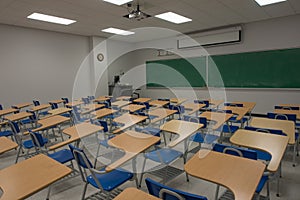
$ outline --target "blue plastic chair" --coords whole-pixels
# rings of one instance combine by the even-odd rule
[[[206,105],[202,108],[200,109],[205,110],[207,110],[205,109],[209,107],[209,101],[207,100],[194,100],[194,103],[200,104],[204,104]]]
[[[172,188],[157,182],[149,178],[146,178],[145,180],[149,194],[160,198],[164,200],[207,200],[207,198],[206,197],[186,192],[176,189]]]
[[[98,189],[102,192],[107,195],[107,199],[110,199],[111,192],[118,187],[124,183],[130,180],[134,177],[133,173],[132,173],[120,168],[118,168],[110,172],[106,172],[104,167],[100,170],[95,169],[94,167],[82,149],[77,148],[72,145],[69,145],[69,146],[78,165],[79,170],[81,174],[82,179],[85,184],[83,193],[81,199],[85,199],[85,195],[87,187],[89,184]],[[90,174],[89,176],[88,174],[88,170]]]
[[[87,97],[89,98],[88,99],[91,101],[93,101],[95,98],[96,97],[91,95]]]
[[[22,120],[21,119],[21,124],[24,125],[31,124],[31,126],[33,129],[36,125],[37,121],[37,117],[35,112],[30,110],[26,110],[26,112],[30,113],[33,115],[29,116],[29,118]]]
[[[229,121],[233,123],[240,123],[242,128],[244,126],[242,125],[246,122],[248,122],[248,118],[244,117],[240,120],[235,119],[238,117],[234,116],[230,118]],[[226,102],[228,103],[224,103],[224,106],[238,107],[242,107],[245,106],[241,103],[236,103]],[[247,124],[248,126],[248,123]]]
[[[79,110],[76,106],[73,106],[72,109],[71,113],[73,124],[77,124],[87,121],[85,120],[89,120],[89,118],[82,117]]]
[[[173,114],[177,114],[178,116],[179,121],[181,119],[181,115],[185,113],[185,107],[182,105],[169,105],[169,109],[172,110],[176,110],[177,112]]]
[[[63,103],[66,108],[66,104],[69,103],[69,99],[67,97],[63,97],[61,98],[63,101]]]
[[[194,122],[196,123],[200,123],[204,125],[202,128],[202,132],[198,132],[194,134],[190,137],[190,141],[196,142],[199,143],[199,146],[200,148],[202,143],[211,144],[215,142],[219,137],[219,136],[211,134],[205,133],[207,130],[206,131],[207,125],[207,119],[203,117],[195,117],[184,115],[183,118],[184,121]]]
[[[20,154],[25,148],[27,151],[27,153],[23,156],[26,158],[28,158],[30,156],[29,151],[35,147],[33,141],[31,140],[27,140],[23,141],[22,138],[23,134],[20,129],[18,123],[13,121],[9,121],[9,123],[13,132],[14,141],[18,144],[18,149],[19,147],[17,154],[15,163],[17,163],[20,156]],[[48,143],[48,139],[46,138],[42,138],[42,139],[44,143]],[[32,154],[36,154],[36,151],[35,153]]]
[[[222,144],[215,144],[213,148],[213,151],[217,151],[217,152],[229,154],[235,156],[243,157],[255,160],[257,160],[257,153],[256,151],[244,148],[236,147],[231,146]],[[267,185],[267,198],[268,200],[270,196],[269,185],[269,181],[268,183],[269,178],[267,174],[268,173],[264,173],[256,189],[256,192],[258,195],[257,199],[259,199],[259,195],[263,188],[266,183]],[[218,195],[219,185],[218,185],[216,193],[216,198]]]
[[[87,97],[83,97],[82,100],[84,104],[90,104],[90,99]]]
[[[0,110],[3,110],[3,107],[1,103],[0,106]]]
[[[33,102],[34,106],[38,106],[41,105],[39,100],[33,100]],[[48,115],[48,112],[46,111],[42,112],[39,112],[39,115],[46,116],[44,115]]]
[[[290,110],[300,110],[300,107],[288,106],[277,106],[279,105],[275,106],[275,109],[279,109]]]

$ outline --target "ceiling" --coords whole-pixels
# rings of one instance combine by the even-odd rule
[[[89,36],[94,36],[109,37],[113,35],[101,32],[103,28],[114,27],[127,30],[132,29],[146,27],[162,27],[185,33],[226,26],[236,24],[240,24],[263,20],[285,16],[299,14],[300,12],[300,0],[289,0],[285,2],[261,7],[253,0],[139,0],[142,11],[153,16],[168,11],[172,11],[192,19],[193,21],[179,25],[164,21],[157,18],[153,17],[138,21],[127,19],[121,16],[128,14],[126,6],[118,6],[99,0],[0,0],[0,23],[40,29]],[[72,19],[78,21],[70,26],[59,25],[27,19],[26,17],[33,12],[37,12]],[[154,38],[163,37],[159,34],[149,33]],[[137,34],[132,36],[138,38]]]

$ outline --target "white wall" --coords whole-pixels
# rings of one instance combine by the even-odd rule
[[[247,24],[243,25],[242,43],[224,46],[210,47],[205,49],[207,52],[200,48],[196,48],[187,50],[176,50],[176,38],[170,38],[162,40],[147,42],[136,44],[136,49],[151,48],[149,47],[172,49],[177,54],[184,56],[190,57],[209,54],[211,55],[237,53],[243,52],[268,50],[300,47],[300,35],[299,37],[300,28],[299,24],[300,18],[300,14],[292,16],[257,22]],[[144,88],[142,92],[143,96],[147,96],[155,98],[165,96],[183,96],[191,99],[195,96],[202,98],[223,96],[228,101],[238,100],[243,101],[249,101],[258,102],[254,110],[255,113],[265,113],[272,110],[275,104],[284,103],[300,103],[300,90],[294,90],[282,89],[278,90],[274,89],[226,89],[226,95],[223,90],[215,89],[209,91],[206,89],[196,89],[196,93],[189,89],[173,89],[173,91],[165,89],[148,89]],[[171,59],[177,56],[165,57],[158,57],[156,50],[148,50],[144,49],[137,52],[133,65],[133,67],[142,64],[144,67],[144,74],[145,72],[145,67],[144,63],[148,60]],[[144,78],[146,79],[145,73]]]
[[[39,30],[5,25],[0,25],[0,31],[1,35],[0,40],[0,67],[1,71],[0,76],[0,86],[1,96],[0,103],[7,107],[11,106],[12,104],[31,101],[35,98],[45,102],[49,100],[57,99],[65,96],[72,97],[73,84],[77,70],[88,53],[89,49],[88,38],[86,37],[60,33]],[[90,85],[88,82],[80,85],[84,89],[89,89]]]

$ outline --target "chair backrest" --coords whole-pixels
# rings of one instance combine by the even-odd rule
[[[238,107],[243,107],[243,104],[239,103],[226,102],[225,104],[224,102],[224,106]]]
[[[65,104],[69,103],[69,99],[67,97],[63,97],[60,99],[62,99],[64,104]]]
[[[199,117],[184,115],[183,118],[184,121],[195,122],[195,123],[199,123],[205,125],[201,128],[206,128],[207,126],[207,119],[204,117]]]
[[[214,109],[211,109],[208,111],[212,112],[225,113],[232,114],[232,111],[230,110]]]
[[[3,110],[3,107],[1,103],[0,106],[0,110]]]
[[[111,106],[111,100],[107,100],[103,102],[105,104],[105,108],[110,108]]]
[[[39,100],[33,100],[34,107],[35,106],[41,105],[40,104]]]
[[[88,158],[83,150],[74,146],[70,144],[69,143],[69,147],[79,167],[85,168],[86,169],[93,168],[93,165]]]
[[[19,134],[21,131],[17,122],[13,121],[9,121],[9,123],[14,134]]]
[[[169,109],[172,110],[176,110],[178,115],[179,114],[186,112],[185,111],[185,107],[182,105],[169,105]]]
[[[275,109],[279,109],[290,110],[300,110],[300,107],[288,106],[277,106],[279,105],[275,106]]]
[[[33,114],[30,116],[29,117],[31,121],[37,121],[37,119],[36,112],[35,112],[31,110],[26,110],[26,112]]]
[[[93,119],[91,117],[90,122],[93,124],[98,125],[103,127],[103,132],[108,132],[108,125],[106,121]]]
[[[88,96],[88,99],[91,101],[95,99],[95,96]]]
[[[170,101],[170,99],[168,98],[158,98],[159,101]]]
[[[209,101],[207,100],[194,100],[194,103],[203,104],[205,104],[205,107],[209,107]]]
[[[257,152],[253,150],[243,148],[239,147],[235,147],[227,145],[216,143],[213,147],[213,151],[218,151],[216,152],[224,153],[236,156],[243,157],[255,160],[257,160]]]
[[[288,114],[272,113],[267,113],[267,117],[272,119],[287,120],[293,121],[296,122],[297,118],[296,114]]]
[[[51,109],[57,109],[58,108],[58,104],[56,103],[50,103],[51,107]]]
[[[89,104],[90,102],[89,98],[85,97],[83,97],[82,100],[84,104]]]
[[[40,150],[41,148],[45,146],[46,142],[45,144],[43,137],[41,136],[43,135],[37,132],[34,132],[30,130],[28,130],[30,134],[32,141],[35,147]]]
[[[149,194],[160,198],[166,200],[207,200],[207,198],[203,196],[198,195],[189,193],[179,190],[172,188],[157,182],[149,178],[146,178],[145,180]]]
[[[262,132],[267,133],[281,135],[286,136],[286,135],[285,132],[284,134],[282,130],[272,129],[264,128],[260,128],[248,126],[247,126],[243,129],[248,130]]]

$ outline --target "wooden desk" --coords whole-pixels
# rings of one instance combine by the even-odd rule
[[[238,104],[243,104],[243,107],[248,109],[249,114],[251,111],[252,113],[252,111],[256,104],[255,102],[246,102],[238,101],[234,101],[231,103]]]
[[[50,110],[47,112],[51,115],[46,117],[48,117],[56,115],[60,115],[65,113],[73,111],[72,110],[72,109],[64,107],[60,107],[60,108]]]
[[[117,97],[116,100],[128,100],[133,97],[129,96],[119,96],[121,97]]]
[[[235,196],[235,200],[251,200],[255,192],[257,186],[263,174],[265,167],[265,165],[260,161],[239,157],[217,152],[202,149],[191,158],[185,165],[185,171],[189,174],[197,178],[203,179],[223,186],[231,190]]]
[[[70,138],[66,140],[54,145],[50,146],[49,150],[54,150],[61,147],[71,143],[77,141],[82,138],[93,134],[104,129],[102,128],[104,127],[88,123],[82,123],[71,127],[67,128],[63,130],[63,133],[68,135],[69,137]]]
[[[212,108],[218,108],[220,104],[221,104],[225,101],[223,100],[210,99],[206,99],[208,102],[209,100],[209,106]]]
[[[122,110],[131,112],[135,112],[144,108],[146,107],[143,105],[131,104],[126,106],[125,106],[120,109]]]
[[[147,193],[136,188],[134,188],[130,187],[132,188],[127,188],[123,191],[116,197],[115,196],[114,200],[162,200],[158,198]]]
[[[110,97],[106,96],[100,96],[98,97],[92,101],[96,102],[102,102],[112,99]]]
[[[281,114],[295,114],[298,121],[299,119],[300,121],[300,110],[290,110],[280,109],[276,109],[275,108],[274,113]]]
[[[135,99],[134,102],[143,103],[148,102],[152,99],[150,98],[137,98],[139,99]]]
[[[48,102],[51,104],[57,104],[64,103],[64,100],[60,99],[56,100],[52,100]]]
[[[52,106],[49,104],[42,104],[40,105],[31,107],[30,110],[34,112],[38,112],[44,109],[47,109]]]
[[[115,113],[118,111],[111,109],[107,108],[103,108],[103,109],[98,110],[91,113],[91,114],[95,116],[92,118],[96,119],[99,119],[108,115],[110,115]]]
[[[190,122],[179,120],[172,120],[166,123],[161,126],[160,127],[161,130],[164,131],[179,135],[179,137],[171,141],[168,145],[169,147],[173,147],[175,146],[186,139],[193,134],[202,127],[203,127],[203,124]]]
[[[118,123],[123,124],[123,126],[113,131],[114,134],[118,133],[128,128],[129,128],[134,125],[147,119],[147,116],[143,116],[135,115],[127,113],[126,113],[114,119],[113,121]]]
[[[214,112],[210,112],[206,111],[199,115],[200,117],[204,117],[208,120],[216,122],[216,124],[211,128],[214,130],[218,129],[219,128],[233,116],[232,114],[224,113]]]
[[[70,102],[64,105],[67,107],[71,107],[78,106],[84,103],[80,100],[76,101]]]
[[[1,154],[16,148],[18,147],[18,144],[6,137],[0,137],[0,154]]]
[[[178,105],[182,104],[184,102],[188,100],[184,98],[172,98],[171,97],[170,102],[175,104]]]
[[[240,129],[239,130],[235,132],[233,136],[230,138],[230,142],[237,145],[260,150],[268,152],[272,156],[270,161],[267,167],[268,170],[272,172],[276,172],[280,164],[282,158],[284,154],[286,147],[288,143],[288,137],[279,135],[265,133],[259,132]]]
[[[286,134],[287,134],[289,138],[289,142],[288,143],[293,145],[294,143],[295,145],[295,124],[293,121],[285,120],[280,120],[265,118],[253,117],[250,123],[250,126],[261,128],[274,129],[281,130]]]
[[[169,102],[169,101],[154,100],[148,103],[150,104],[148,105],[158,107],[162,107],[170,103]]]
[[[300,109],[300,104],[279,104],[279,106],[290,107],[299,107]]]
[[[111,106],[114,106],[120,108],[124,106],[128,105],[131,103],[128,101],[116,101],[112,103]]]
[[[0,110],[0,117],[5,115],[13,113],[18,111],[18,110],[13,108],[10,108],[6,109]]]
[[[198,111],[202,108],[206,106],[205,104],[190,103],[186,103],[182,106],[184,106],[186,110],[192,110],[187,113],[188,115],[192,115],[193,113],[197,113],[195,114],[198,115]]]
[[[11,115],[3,117],[7,120],[12,121],[17,121],[21,120],[30,116],[32,116],[32,113],[26,112],[21,112],[19,113],[18,113]]]
[[[81,108],[83,109],[81,113],[82,114],[88,114],[96,110],[98,110],[106,106],[105,104],[88,104],[90,105],[86,105]]]
[[[248,112],[249,111],[248,108],[242,107],[226,106],[222,108],[224,109],[222,110],[231,110],[233,114],[237,115],[236,120],[242,120],[242,119]]]
[[[56,115],[54,116],[48,117],[37,121],[38,124],[41,124],[41,126],[32,130],[34,132],[36,132],[44,130],[49,128],[54,127],[65,122],[69,121],[71,119],[69,118],[58,115]],[[25,135],[30,133],[28,132],[24,132]]]
[[[125,152],[125,155],[121,158],[106,167],[106,171],[110,171],[120,166],[126,162],[134,158],[140,153],[146,150],[153,145],[159,141],[160,141],[160,137],[153,136],[148,134],[142,133],[137,132],[128,130],[129,131],[124,132],[109,140],[108,139],[108,144],[111,146],[121,149]]]
[[[0,171],[0,187],[3,191],[3,194],[0,198],[2,200],[24,199],[37,192],[43,189],[72,172],[72,170],[66,166],[58,162],[43,154],[38,155],[20,162],[16,164],[6,168]]]
[[[33,104],[31,103],[27,102],[25,103],[21,103],[13,105],[13,107],[15,107],[17,109],[21,109],[29,106]]]
[[[147,113],[150,115],[157,116],[157,117],[151,120],[151,123],[155,123],[165,119],[166,118],[176,113],[178,111],[174,110],[166,109],[162,108],[158,108],[158,109],[151,110]]]

